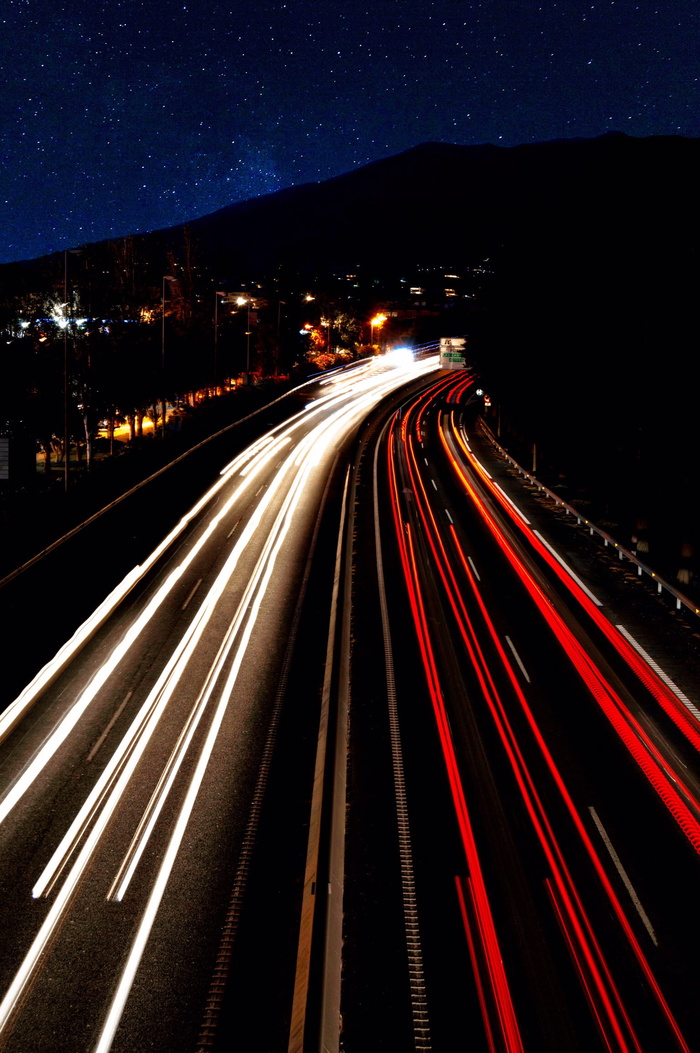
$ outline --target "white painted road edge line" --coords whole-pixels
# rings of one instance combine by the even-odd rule
[[[509,496],[505,492],[495,480],[492,480],[492,484],[498,491],[502,497],[519,517],[525,525],[529,526],[531,525],[530,521]]]
[[[533,533],[559,563],[567,573],[579,586],[584,592],[597,606],[602,607],[603,604],[582,581],[543,536],[537,530],[533,530]]]
[[[622,624],[617,624],[616,628],[627,640],[647,663],[657,674],[664,683],[676,696],[688,710],[696,719],[700,720],[700,711],[694,704],[651,657]]]

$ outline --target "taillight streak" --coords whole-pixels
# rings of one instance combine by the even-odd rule
[[[529,725],[631,948],[680,1047],[689,1053],[689,1049],[669,1008],[587,832],[532,714],[515,672],[488,613],[469,561],[459,543],[454,526],[449,526],[449,533],[494,645]],[[527,587],[530,594],[562,643],[600,704],[609,699],[606,710],[619,735],[647,772],[651,769],[648,753],[655,752],[651,741],[643,749],[621,717],[616,707],[624,708],[621,699],[612,705],[615,694],[604,682],[601,675],[540,588],[522,564],[481,500],[460,470],[460,477],[502,549]],[[492,707],[492,712],[531,817],[540,831],[533,803],[537,806],[562,866],[559,847],[554,839],[495,687],[493,693],[486,691],[485,698]],[[448,573],[441,572],[447,595],[473,662],[475,652],[469,645],[465,626],[471,625],[422,484],[413,473],[414,493],[422,492],[429,513],[421,513],[425,527],[434,540],[430,542],[437,565],[444,564]],[[657,767],[651,771],[652,781],[696,848],[697,824],[662,773]],[[484,661],[484,677],[493,685],[490,675]],[[657,753],[657,765],[664,761]],[[540,840],[546,850],[546,842],[540,835]],[[418,471],[414,455],[414,472]],[[533,800],[528,804],[530,791]]]
[[[700,732],[697,725],[681,702],[611,623],[561,565],[509,505],[496,485],[492,481],[466,444],[460,430],[455,428],[452,420],[452,433],[472,468],[529,542],[581,605],[589,616],[633,671],[638,678],[696,750],[700,750]],[[448,439],[440,426],[441,438],[453,466],[464,482],[463,475],[449,448]]]
[[[700,852],[700,823],[686,801],[690,801],[695,811],[700,810],[700,805],[678,772],[672,778],[666,773],[667,761],[588,654],[525,566],[453,455],[440,424],[439,432],[450,463],[495,539],[525,586],[583,680],[623,743],[697,852]],[[563,568],[541,547],[555,569],[563,572]],[[594,604],[590,604],[591,611],[597,611]],[[587,598],[581,592],[581,603]]]
[[[678,1040],[681,1049],[688,1049],[627,918],[626,914],[615,892],[561,775],[538,727],[516,674],[489,615],[469,562],[455,534],[452,530],[454,544],[486,626],[537,744],[595,869],[602,886],[628,940],[638,962]],[[519,753],[514,733],[509,731],[515,752]],[[508,724],[504,713],[502,718]]]
[[[602,1031],[608,1047],[613,1040],[618,1050],[641,1049],[623,1003],[574,883],[516,739],[463,600],[419,474],[416,456],[409,443],[406,461],[425,535],[463,641],[484,698],[491,713],[537,836],[550,866],[556,885],[559,903],[563,905],[568,915],[567,933],[574,933],[578,943],[576,964],[585,963],[586,972],[585,992],[591,997],[594,1014],[598,1020],[608,1019]],[[498,653],[525,706],[525,700],[503,648],[498,640]],[[455,530],[451,525],[449,534],[456,541]],[[538,731],[538,740],[546,751],[543,741]],[[554,768],[554,762],[547,752],[550,766]],[[571,808],[575,811],[573,803],[567,795]]]
[[[515,1012],[505,970],[461,780],[439,680],[436,662],[430,641],[428,625],[419,584],[412,538],[409,525],[403,523],[399,513],[398,490],[394,466],[394,430],[392,426],[389,441],[389,472],[392,496],[392,506],[400,554],[409,600],[447,772],[449,783],[471,882],[472,897],[477,917],[478,927],[487,969],[489,987],[506,1050],[510,1053],[517,1053],[523,1049]],[[484,1022],[492,1049],[495,1050],[489,1015]],[[476,982],[480,989],[485,979],[478,973]]]

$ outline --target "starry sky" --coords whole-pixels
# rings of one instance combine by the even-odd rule
[[[234,202],[300,183],[322,180],[428,141],[509,146],[558,138],[593,137],[615,129],[637,137],[660,134],[700,135],[700,2],[692,0],[278,0],[4,0],[0,8],[0,262],[22,259],[104,238],[178,224]]]

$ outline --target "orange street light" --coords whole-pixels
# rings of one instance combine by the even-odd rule
[[[374,332],[375,328],[381,329],[387,319],[386,315],[378,312],[370,321],[370,344],[373,345],[374,341]]]

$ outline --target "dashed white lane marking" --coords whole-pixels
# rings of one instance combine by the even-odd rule
[[[638,913],[654,944],[659,945],[650,921],[647,915],[611,842],[594,808],[589,805],[589,811],[616,868],[627,890]]]
[[[518,653],[514,645],[509,636],[506,635],[505,638],[518,664],[525,679],[529,684],[530,678]]]

